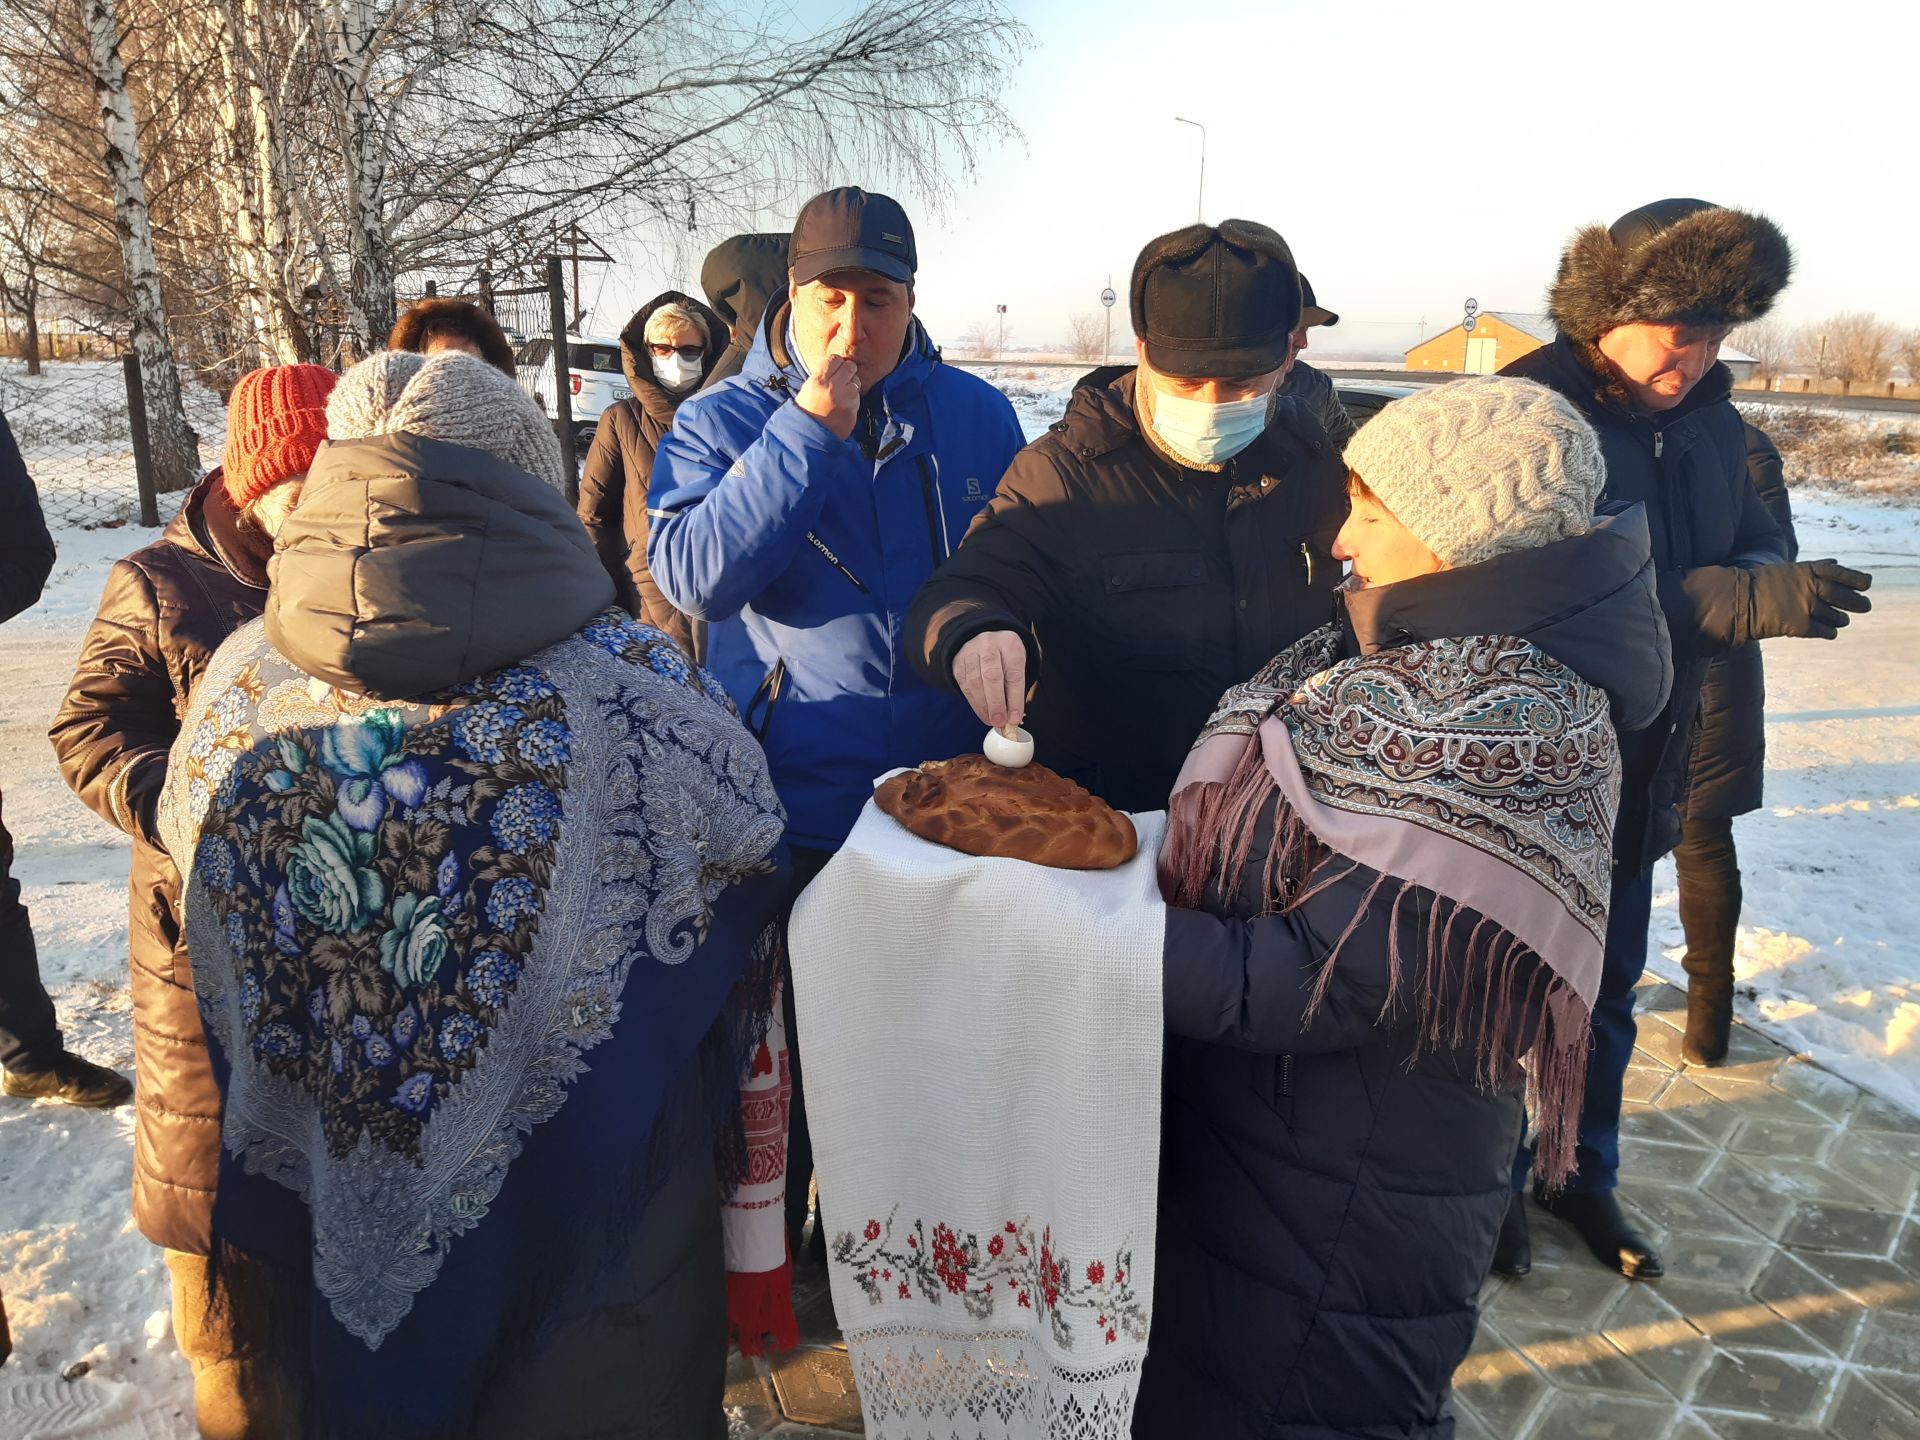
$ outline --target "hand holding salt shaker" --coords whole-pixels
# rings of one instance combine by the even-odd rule
[[[989,730],[983,744],[983,751],[986,757],[995,764],[1007,768],[1022,768],[1033,760],[1035,745],[1029,733],[1017,725],[1010,725]]]

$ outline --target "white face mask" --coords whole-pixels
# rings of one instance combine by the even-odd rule
[[[1271,393],[1216,404],[1155,390],[1152,427],[1173,452],[1192,463],[1210,465],[1223,463],[1249,446],[1266,429]]]
[[[652,357],[653,371],[661,384],[671,390],[679,390],[687,388],[699,379],[701,370],[699,362],[685,359],[676,352],[663,357]]]

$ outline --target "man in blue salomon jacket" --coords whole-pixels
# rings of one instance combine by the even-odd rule
[[[895,200],[850,186],[816,196],[803,207],[790,239],[788,297],[769,307],[742,373],[683,402],[654,462],[648,565],[672,605],[709,625],[706,665],[718,676],[767,750],[773,781],[786,808],[796,895],[843,842],[882,772],[978,749],[984,731],[961,696],[926,685],[915,672],[902,635],[907,610],[920,586],[950,554],[1024,442],[1009,401],[983,380],[945,365],[913,313],[916,252],[911,224]],[[796,1064],[788,1192],[790,1236],[805,1219],[807,1151]]]
[[[913,313],[915,248],[906,214],[888,198],[848,187],[819,195],[804,207],[792,236],[790,296],[767,312],[742,374],[685,402],[657,457],[648,565],[674,605],[711,625],[708,662],[765,745],[789,820],[789,844],[830,853],[843,842],[881,771],[978,748],[982,728],[961,698],[921,683],[900,641],[903,618],[920,584],[948,556],[1024,441],[1009,402],[982,380],[944,365]]]

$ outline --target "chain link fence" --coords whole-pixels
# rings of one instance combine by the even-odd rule
[[[0,408],[18,444],[50,523],[91,529],[116,527],[137,521],[140,505],[124,366],[119,360],[44,361],[39,376],[28,376],[24,360],[0,360]],[[198,436],[203,469],[217,463],[224,440],[226,417],[220,398],[184,374],[186,416]],[[161,523],[171,520],[185,492],[158,496]]]

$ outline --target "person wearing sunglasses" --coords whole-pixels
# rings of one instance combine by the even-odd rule
[[[622,363],[632,395],[608,407],[599,420],[581,475],[578,512],[614,585],[621,604],[634,616],[667,633],[691,658],[704,648],[702,628],[665,598],[647,566],[648,499],[655,454],[681,403],[703,385],[729,343],[728,327],[705,303],[670,289],[640,307],[621,334]]]

